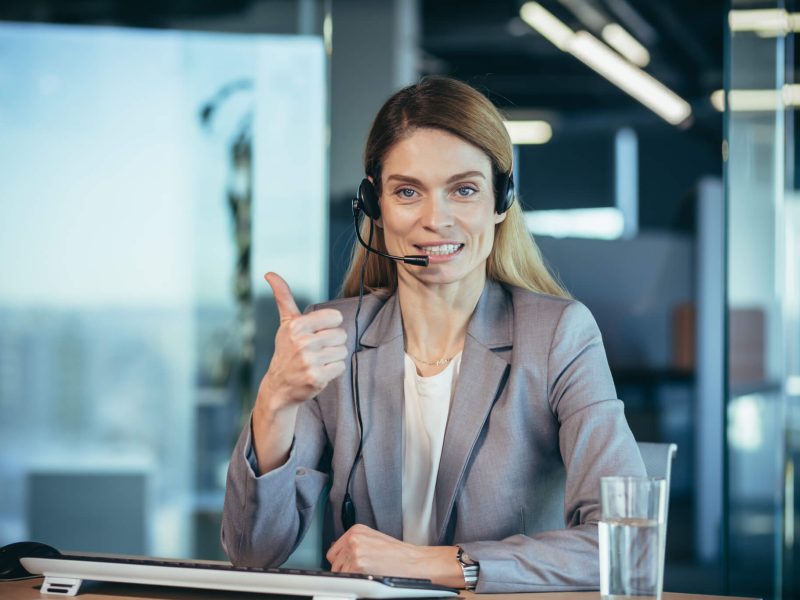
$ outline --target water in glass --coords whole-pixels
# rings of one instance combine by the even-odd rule
[[[604,600],[616,600],[623,597],[628,600],[634,597],[658,599],[660,595],[661,568],[663,563],[660,557],[660,525],[656,519],[630,518],[613,518],[599,522],[599,546],[601,585],[601,595]]]

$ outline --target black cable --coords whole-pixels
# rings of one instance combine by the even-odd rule
[[[380,256],[393,260],[413,265],[427,267],[429,264],[429,256],[425,255],[413,255],[395,256],[382,251],[372,246],[373,220],[370,218],[370,233],[368,242],[364,242],[358,229],[357,216],[358,213],[355,213],[355,217],[356,235],[359,242],[369,251]]]
[[[356,466],[362,455],[363,444],[364,440],[363,427],[358,380],[358,354],[361,349],[361,336],[363,332],[359,335],[359,325],[358,318],[360,314],[363,299],[365,272],[370,253],[374,230],[374,222],[370,219],[370,229],[364,257],[360,272],[359,298],[355,315],[355,347],[351,362],[352,379],[351,384],[351,393],[356,412],[359,431],[359,442],[355,456],[348,475],[341,512],[342,523],[345,531],[354,525],[356,520],[355,507],[350,494],[350,488]],[[355,228],[360,239],[358,229],[358,216],[354,214]]]

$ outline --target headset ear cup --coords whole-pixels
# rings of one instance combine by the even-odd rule
[[[514,201],[515,193],[513,174],[509,173],[510,174],[502,174],[498,176],[499,179],[496,200],[496,213],[501,214],[505,213],[510,208]]]
[[[380,208],[378,195],[372,182],[368,178],[363,178],[359,186],[358,195],[359,207],[370,219],[377,220],[380,216]]]

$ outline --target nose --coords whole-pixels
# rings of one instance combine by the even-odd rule
[[[426,229],[433,230],[440,230],[451,225],[453,221],[453,217],[451,204],[445,194],[433,194],[423,202],[421,218],[422,224]]]

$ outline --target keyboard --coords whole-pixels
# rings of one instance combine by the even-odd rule
[[[357,598],[440,598],[457,596],[458,590],[434,584],[430,580],[399,577],[367,575],[296,569],[236,567],[227,562],[163,560],[132,557],[79,554],[63,554],[56,558],[43,558],[29,557],[19,559],[24,568],[33,574],[46,576],[40,591],[44,594],[75,596],[84,580],[260,593],[309,596],[317,600],[353,600]]]

